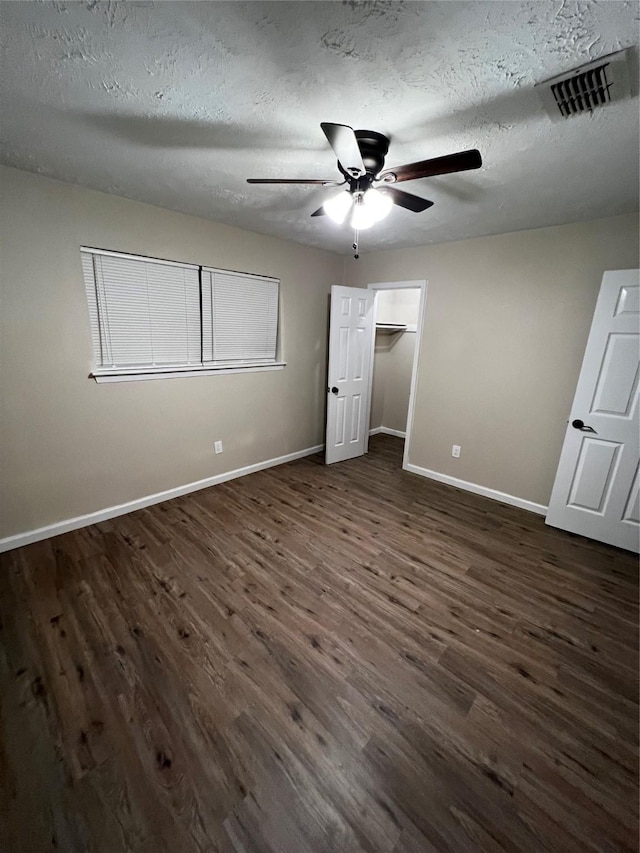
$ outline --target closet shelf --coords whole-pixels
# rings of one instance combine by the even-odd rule
[[[382,335],[390,335],[396,333],[405,331],[408,327],[404,324],[396,324],[376,323],[376,332]]]

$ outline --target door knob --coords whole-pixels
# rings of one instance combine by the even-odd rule
[[[572,421],[571,426],[574,428],[584,432],[588,432],[592,433],[597,434],[595,429],[590,426],[584,424],[584,422],[580,419],[576,419]]]
[[[339,391],[338,387],[334,386],[330,389],[334,395],[338,395]]]

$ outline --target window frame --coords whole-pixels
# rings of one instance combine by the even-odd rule
[[[208,376],[224,374],[253,373],[280,370],[287,366],[282,357],[281,298],[281,280],[271,276],[213,267],[209,265],[202,265],[131,253],[103,249],[81,245],[80,256],[84,253],[94,255],[115,257],[129,260],[147,262],[198,270],[202,287],[202,271],[240,276],[278,282],[278,291],[275,360],[261,361],[250,363],[229,362],[216,364],[209,362],[198,364],[172,365],[128,365],[123,367],[105,366],[95,366],[88,376],[98,383],[104,383],[185,377]],[[86,291],[89,326],[91,332],[91,318],[92,308],[89,304],[89,295]],[[99,318],[100,307],[97,296],[93,308]],[[96,355],[92,332],[92,357],[95,365]],[[201,336],[203,319],[201,298],[200,311]]]

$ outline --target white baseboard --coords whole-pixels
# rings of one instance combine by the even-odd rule
[[[406,433],[403,431],[396,430],[382,426],[369,430],[369,437],[378,434],[385,434],[394,436],[399,437],[404,439],[406,437]]]
[[[499,491],[424,468],[408,463],[404,469],[410,472],[428,478],[477,494],[542,515],[546,515],[548,507]]]
[[[94,524],[190,493],[259,471],[311,455],[324,449],[324,444],[309,448],[257,463],[134,500],[126,503],[110,507],[91,513],[62,521],[30,531],[0,539],[0,553]]]

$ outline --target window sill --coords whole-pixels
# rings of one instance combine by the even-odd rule
[[[132,368],[124,369],[103,369],[92,372],[89,377],[94,379],[98,383],[107,383],[156,379],[180,378],[226,374],[251,373],[281,370],[287,365],[284,361],[275,363],[257,364],[239,366],[195,368],[190,367],[165,369],[161,368],[138,370]]]

